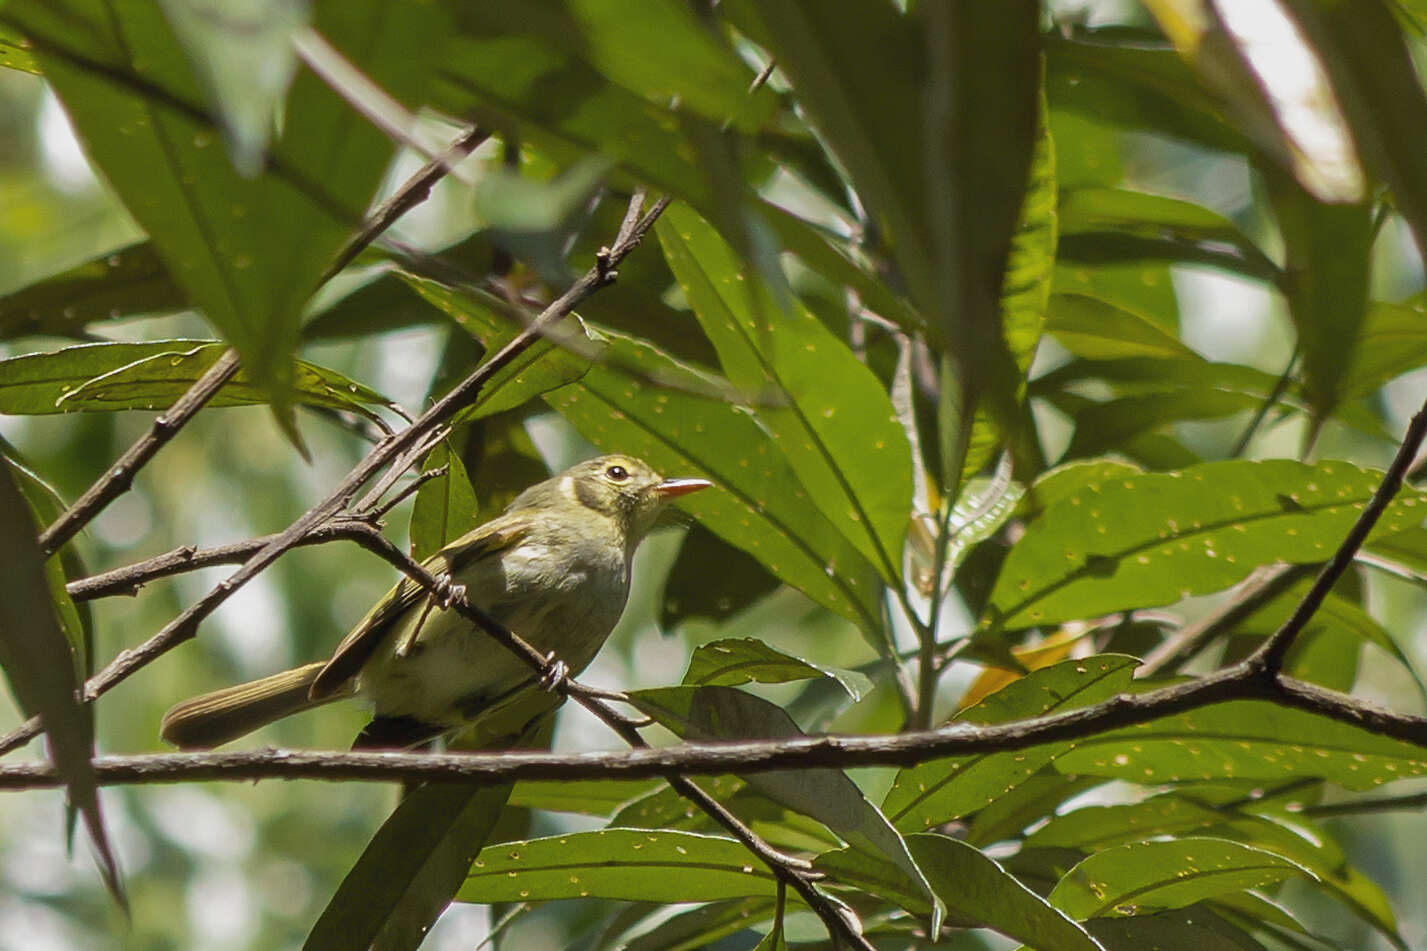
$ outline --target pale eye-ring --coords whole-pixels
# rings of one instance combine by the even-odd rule
[[[625,467],[618,465],[611,465],[606,470],[606,476],[613,481],[620,482],[627,480],[629,478],[629,474]]]

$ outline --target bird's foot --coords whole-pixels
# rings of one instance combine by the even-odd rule
[[[443,573],[437,577],[434,597],[438,606],[444,610],[450,608],[455,601],[465,599],[466,593],[466,586],[454,582],[449,574]]]
[[[545,657],[545,666],[539,679],[539,685],[545,690],[554,692],[569,676],[569,667],[552,651]]]

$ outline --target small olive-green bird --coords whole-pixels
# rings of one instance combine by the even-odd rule
[[[516,735],[556,707],[561,699],[542,687],[531,668],[455,611],[448,609],[408,578],[392,589],[346,636],[330,659],[186,700],[165,714],[160,735],[181,748],[206,748],[219,745],[293,713],[353,695],[369,700],[375,714],[354,745],[363,748],[409,748],[471,724],[480,725],[475,735],[489,740]],[[629,591],[632,555],[668,501],[712,485],[701,478],[665,479],[643,461],[624,455],[608,455],[579,464],[522,492],[501,515],[447,545],[423,563],[430,572],[465,587],[467,598],[544,653],[551,654],[575,675],[592,660],[621,616]]]

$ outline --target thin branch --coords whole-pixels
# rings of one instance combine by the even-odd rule
[[[1177,670],[1221,636],[1232,631],[1268,602],[1284,593],[1313,570],[1313,565],[1276,565],[1261,570],[1241,585],[1236,593],[1229,601],[1198,621],[1185,625],[1147,654],[1136,674],[1141,677],[1152,676],[1166,670]]]
[[[39,545],[46,556],[52,554],[81,530],[111,502],[129,489],[137,472],[232,378],[239,368],[239,359],[235,350],[227,350],[169,409],[155,418],[148,432],[131,446],[109,470],[92,484],[74,503],[39,535]]]
[[[1343,573],[1349,567],[1374,526],[1401,487],[1404,475],[1417,454],[1427,433],[1427,403],[1413,417],[1395,456],[1374,493],[1340,546],[1319,573],[1312,586],[1291,615],[1252,658],[1251,662],[1262,664],[1271,673],[1278,673],[1296,637],[1311,618]]]
[[[319,779],[333,781],[403,781],[458,782],[486,785],[522,780],[564,781],[753,773],[787,769],[909,766],[940,757],[1017,750],[1044,743],[1070,741],[1231,700],[1253,699],[1287,704],[1427,748],[1427,718],[1403,715],[1281,675],[1271,676],[1259,665],[1244,662],[1203,678],[1138,694],[1124,694],[1082,709],[992,726],[957,722],[931,730],[897,734],[809,736],[768,740],[687,743],[671,747],[572,753],[515,750],[500,752],[424,753],[269,750],[241,753],[186,753],[96,757],[97,777],[106,785],[207,781],[249,782],[264,779]],[[0,766],[0,790],[58,786],[62,782],[47,762]]]
[[[340,251],[321,276],[317,286],[324,284],[354,260],[358,254],[386,231],[405,213],[428,199],[434,186],[457,164],[489,138],[489,134],[476,127],[472,127],[454,140],[443,153],[434,158],[404,182],[400,188],[371,214],[361,228]]]

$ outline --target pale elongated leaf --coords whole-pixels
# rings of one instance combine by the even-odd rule
[[[687,208],[674,205],[663,216],[656,228],[667,258],[731,380],[754,404],[754,411],[818,507],[890,582],[900,577],[901,554],[911,510],[911,452],[888,395],[872,373],[825,326],[792,299],[779,300],[742,262],[709,225]]]
[[[856,671],[824,667],[777,650],[755,638],[729,638],[702,644],[695,650],[683,679],[684,684],[692,686],[736,686],[752,682],[775,683],[824,678],[835,680],[855,702],[869,691],[872,685],[867,676]]]
[[[92,707],[80,703],[80,677],[76,658],[58,624],[33,521],[7,462],[0,461],[0,665],[19,707],[26,715],[39,716],[47,738],[50,758],[67,791],[69,802],[82,816],[99,855],[106,882],[116,897],[124,901],[118,865],[109,843],[98,798],[98,784],[91,761],[94,750]]]
[[[990,625],[1014,628],[1102,615],[1113,611],[1171,603],[1185,596],[1218,590],[1238,582],[1259,565],[1276,561],[1310,563],[1328,558],[1380,482],[1381,474],[1344,462],[1325,462],[1312,466],[1286,460],[1207,462],[1180,472],[1128,476],[1088,486],[1049,507],[1008,555],[992,593],[988,617]],[[1421,497],[1409,490],[1387,509],[1374,535],[1386,535],[1414,524],[1421,518]]]
[[[410,791],[378,831],[319,918],[304,945],[304,951],[334,951],[356,947],[414,951],[467,872],[499,816],[511,790],[510,785],[479,788],[435,783]]]

